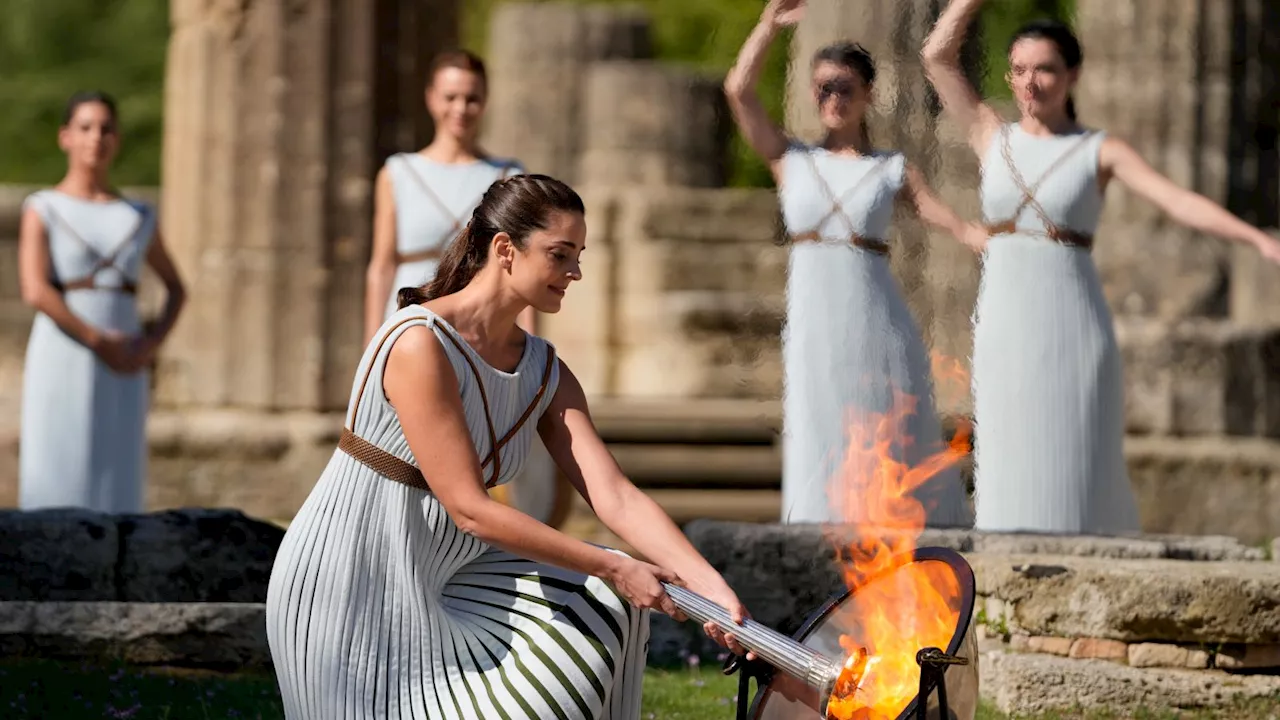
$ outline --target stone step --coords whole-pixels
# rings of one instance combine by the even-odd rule
[[[66,660],[89,659],[171,667],[223,669],[266,669],[272,665],[266,635],[265,604],[256,602],[230,603],[174,602],[40,602],[0,601],[0,656]]]

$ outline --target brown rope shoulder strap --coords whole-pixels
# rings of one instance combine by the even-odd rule
[[[144,211],[136,211],[137,216],[128,233],[108,253],[104,254],[91,245],[72,225],[59,215],[49,203],[43,203],[45,209],[54,225],[60,226],[73,239],[95,258],[94,267],[82,277],[60,283],[61,290],[82,289],[91,289],[96,287],[96,276],[101,271],[110,268],[120,273],[124,280],[120,290],[127,293],[136,293],[136,281],[122,268],[116,264],[122,252],[132,244],[149,215]]]
[[[1017,231],[1017,219],[1026,207],[1031,207],[1041,219],[1045,226],[1044,234],[1051,239],[1068,244],[1088,247],[1092,245],[1092,238],[1082,233],[1061,227],[1052,219],[1039,201],[1035,197],[1041,185],[1071,156],[1086,145],[1095,133],[1085,133],[1053,162],[1032,185],[1028,185],[1017,167],[1013,158],[1010,140],[1010,126],[1006,125],[1001,130],[1001,150],[1003,158],[1013,180],[1024,197],[1007,220],[986,226],[993,234],[1012,233]]]
[[[883,168],[887,166],[887,158],[875,158],[875,164],[845,192],[837,197],[830,185],[820,171],[811,151],[806,150],[803,154],[817,183],[831,207],[826,214],[814,225],[813,230],[795,234],[792,239],[797,242],[809,240],[817,241],[822,239],[820,232],[821,226],[834,216],[839,216],[849,229],[850,235],[849,241],[854,245],[882,254],[888,254],[888,243],[882,239],[865,237],[856,231],[857,226],[844,207],[844,203],[869,180],[880,173]]]
[[[429,487],[419,468],[387,452],[355,434],[354,430],[355,420],[371,374],[384,345],[401,326],[422,319],[418,317],[409,317],[392,326],[383,336],[375,350],[374,359],[366,370],[347,422],[342,431],[339,441],[339,448],[355,459],[381,475],[418,489],[429,492]],[[497,436],[480,371],[460,341],[446,328],[432,320],[428,323],[433,327],[439,327],[468,363],[480,394],[490,441],[490,450],[481,463],[482,471],[492,463],[493,470],[485,487],[492,487],[498,482],[501,472],[500,452],[525,424],[540,404],[547,391],[556,359],[555,352],[548,347],[544,371],[539,388],[530,403],[508,432],[500,440]],[[533,342],[532,335],[525,342]]]

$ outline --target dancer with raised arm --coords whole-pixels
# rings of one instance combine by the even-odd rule
[[[624,476],[592,424],[582,387],[548,342],[517,327],[516,318],[526,307],[557,313],[570,284],[579,279],[586,232],[582,200],[564,184],[542,175],[517,175],[491,185],[429,285],[400,292],[400,308],[375,332],[354,378],[350,406],[337,451],[283,538],[270,579],[267,602],[267,634],[287,716],[292,719],[431,718],[549,718],[631,720],[639,717],[650,608],[681,617],[660,582],[678,582],[729,609],[740,623],[746,611],[720,575],[702,558],[662,509]],[[485,489],[512,479],[519,471],[536,433],[604,524],[655,565],[580,541],[490,498]],[[708,624],[707,634],[740,654],[744,650],[721,629]]]
[[[941,448],[927,349],[890,268],[888,234],[895,203],[903,200],[920,218],[979,250],[985,238],[982,228],[965,223],[935,197],[918,169],[899,152],[873,149],[865,124],[876,72],[871,55],[853,42],[840,42],[818,50],[811,62],[813,93],[825,134],[815,146],[790,138],[768,115],[755,90],[769,44],[782,28],[796,23],[804,9],[803,0],[771,0],[743,47],[724,84],[737,124],[750,146],[767,161],[778,184],[786,229],[792,242],[788,268],[786,325],[783,332],[784,358],[783,520],[787,522],[859,521],[856,498],[833,497],[853,424],[867,431],[899,401],[914,404],[905,432],[910,439],[896,459],[913,465]],[[929,526],[956,526],[972,522],[967,499],[957,472],[948,469],[923,485],[917,495],[926,505]]]
[[[1016,31],[1009,45],[1009,80],[1021,117],[1008,124],[980,98],[963,73],[959,59],[965,32],[984,0],[953,0],[941,15],[923,50],[926,70],[948,114],[963,127],[982,167],[982,208],[992,236],[985,252],[974,330],[973,379],[976,428],[976,526],[982,529],[1085,533],[1135,532],[1141,526],[1123,455],[1124,413],[1122,368],[1112,320],[1091,255],[1107,185],[1114,179],[1165,211],[1173,220],[1202,232],[1254,246],[1268,261],[1280,261],[1280,244],[1201,195],[1179,187],[1153,169],[1125,141],[1079,123],[1071,94],[1082,69],[1083,54],[1079,41],[1065,24],[1046,20],[1033,22]]]
[[[55,187],[34,193],[24,202],[19,239],[19,282],[23,300],[36,311],[24,364],[19,459],[19,506],[26,510],[54,507],[75,507],[108,513],[138,513],[144,509],[148,448],[146,436],[151,364],[185,303],[185,288],[162,240],[155,209],[143,202],[122,197],[108,177],[122,138],[113,98],[99,92],[81,92],[70,97],[57,140],[67,159],[67,173]],[[167,297],[161,316],[151,323],[142,322],[136,293],[144,265],[151,267],[163,283]]]

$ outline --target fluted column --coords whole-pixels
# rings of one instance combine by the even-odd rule
[[[430,137],[422,105],[422,81],[432,46],[444,42],[441,20],[456,17],[453,0],[435,0],[438,16],[405,0],[277,0],[235,4],[172,0],[172,32],[167,63],[163,222],[169,243],[190,286],[190,304],[161,360],[157,399],[165,405],[319,410],[344,407],[360,352],[364,262],[368,255],[373,175],[383,156],[395,149],[408,149]]]

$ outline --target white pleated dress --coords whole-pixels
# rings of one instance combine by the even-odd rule
[[[1098,181],[1098,161],[1103,132],[1082,132],[1050,137],[1031,136],[1015,124],[1003,126],[983,158],[982,201],[986,222],[1005,227],[991,238],[985,253],[974,327],[973,384],[975,402],[976,524],[979,529],[1065,533],[1120,533],[1139,530],[1138,516],[1123,454],[1124,408],[1122,367],[1112,319],[1090,251],[1104,202]]]
[[[440,163],[417,153],[398,153],[387,159],[385,166],[390,176],[395,204],[397,270],[384,315],[389,318],[398,309],[397,294],[400,288],[421,286],[434,278],[440,258],[447,247],[466,225],[486,190],[497,180],[525,172],[517,160],[486,158],[468,163]]]
[[[920,333],[890,267],[887,241],[894,201],[904,182],[905,159],[898,153],[880,153],[863,157],[837,155],[820,148],[794,144],[783,157],[780,199],[786,227],[793,243],[789,257],[786,321],[784,331],[783,523],[868,521],[857,498],[846,500],[841,494],[849,480],[835,480],[844,462],[853,426],[873,436],[876,425],[905,395],[914,406],[901,430],[910,443],[898,443],[895,459],[913,466],[943,448],[933,393],[930,360]],[[929,526],[968,526],[973,520],[958,472],[948,468],[920,487],[914,495],[923,503]]]
[[[649,625],[649,612],[634,609],[602,580],[513,556],[462,533],[432,493],[391,478],[340,448],[288,529],[276,559],[268,589],[266,630],[287,718],[360,720],[378,718],[633,719],[639,716]],[[412,467],[414,461],[395,413],[382,390],[382,375],[392,343],[410,326],[431,326],[456,371],[473,446],[456,448],[486,459],[497,445],[497,459],[483,462],[486,481],[507,482],[520,471],[540,416],[553,398],[559,376],[552,346],[531,335],[516,371],[507,374],[488,365],[442,318],[414,304],[395,313],[373,338],[356,375],[343,443],[353,436]]]
[[[74,507],[109,513],[135,513],[143,510],[148,448],[146,434],[150,373],[118,374],[41,312],[34,320],[25,355],[19,458],[19,507],[25,510],[56,507]],[[156,228],[156,214],[144,203],[123,199],[105,202],[85,200],[51,189],[30,195],[23,208],[35,208],[45,228],[51,265],[51,282],[62,290],[68,310],[96,329],[134,336],[142,330],[135,289]]]

